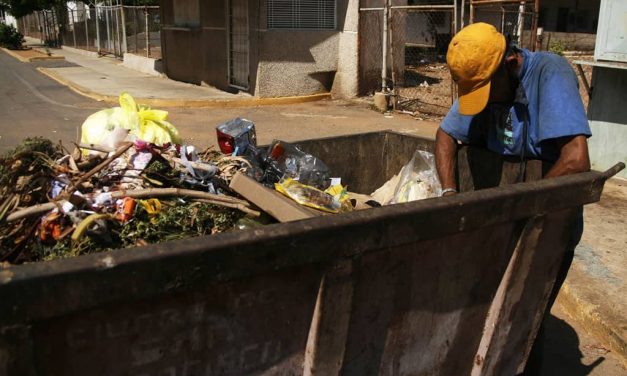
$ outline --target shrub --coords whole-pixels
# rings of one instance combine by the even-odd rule
[[[7,48],[12,49],[20,49],[24,40],[23,35],[13,26],[0,23],[0,45]]]
[[[553,42],[552,42],[549,48],[549,51],[558,55],[563,56],[564,51],[566,51],[567,47],[565,42],[560,40],[557,41]]]

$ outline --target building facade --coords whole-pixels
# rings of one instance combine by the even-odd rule
[[[244,91],[259,97],[281,97],[331,92],[338,97],[349,97],[357,95],[358,25],[359,0],[297,0],[293,1],[275,0],[206,0],[161,0],[163,64],[166,75],[172,79],[197,84],[206,84],[228,91]]]

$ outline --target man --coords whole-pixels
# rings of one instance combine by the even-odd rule
[[[508,45],[506,38],[492,26],[484,23],[475,23],[464,28],[451,40],[447,55],[447,60],[453,79],[458,85],[459,97],[441,123],[436,135],[435,155],[437,171],[442,185],[443,195],[457,194],[454,169],[458,141],[464,144],[480,145],[501,155],[540,159],[554,164],[544,177],[547,178],[588,171],[590,167],[587,144],[587,139],[591,134],[583,104],[579,95],[577,78],[569,63],[562,57],[546,52],[533,52]],[[581,235],[583,224],[581,216],[574,230],[570,245],[562,265],[547,308],[548,313],[565,278]],[[540,347],[534,346],[530,363],[535,363]]]

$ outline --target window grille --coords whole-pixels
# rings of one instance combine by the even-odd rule
[[[318,29],[323,30],[336,28],[336,5],[335,0],[268,0],[268,29]]]

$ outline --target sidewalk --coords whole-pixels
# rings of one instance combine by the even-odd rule
[[[74,66],[60,67],[38,67],[39,71],[80,94],[96,100],[111,103],[117,103],[119,94],[125,91],[132,95],[138,102],[155,107],[235,107],[260,105],[298,103],[327,98],[329,94],[324,94],[296,97],[274,98],[260,98],[254,97],[247,93],[232,94],[212,87],[195,85],[181,82],[140,72],[123,66],[120,60],[106,56],[96,57],[81,50],[65,49],[50,49],[54,57],[62,57]],[[36,50],[43,48],[39,40],[27,37],[26,44]]]
[[[585,329],[596,337],[627,365],[627,255],[625,251],[627,247],[627,180],[616,178],[608,181],[605,186],[601,200],[597,203],[585,206],[584,213],[584,231],[582,239],[575,251],[575,257],[567,278],[558,296],[557,302],[570,317],[581,323]]]

